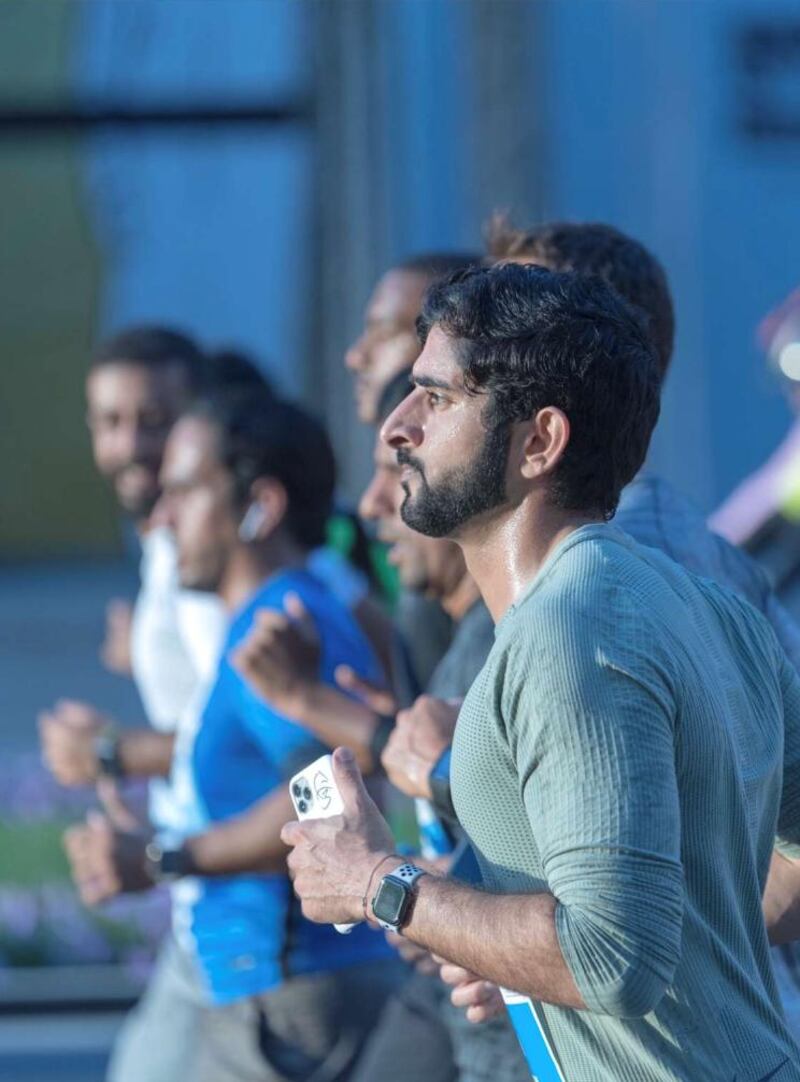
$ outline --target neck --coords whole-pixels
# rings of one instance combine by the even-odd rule
[[[496,624],[532,581],[552,551],[575,530],[587,524],[599,521],[596,516],[572,511],[565,511],[547,504],[531,496],[498,519],[478,526],[470,534],[459,539],[469,571]]]
[[[458,623],[480,598],[480,593],[476,582],[466,569],[461,577],[446,594],[439,599],[441,606],[454,623]]]
[[[306,553],[291,541],[274,538],[265,543],[239,544],[233,552],[217,592],[228,611],[235,611],[251,597],[266,579],[280,572],[303,566]]]

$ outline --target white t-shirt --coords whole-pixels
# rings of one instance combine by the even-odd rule
[[[168,530],[157,527],[142,538],[141,585],[134,609],[131,633],[131,659],[133,676],[149,721],[160,732],[179,732],[182,725],[195,725],[214,679],[229,617],[216,594],[182,590],[179,585],[175,544]],[[156,830],[179,831],[181,814],[169,781],[154,778],[150,785],[150,815]]]

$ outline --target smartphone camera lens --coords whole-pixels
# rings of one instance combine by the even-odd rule
[[[303,791],[303,795],[306,801],[311,801],[312,797],[312,793],[309,787],[306,786]]]
[[[301,799],[298,802],[298,810],[302,813],[306,813],[308,806],[305,800]]]
[[[303,789],[302,785],[297,782],[295,782],[292,787],[292,792],[294,796],[299,798],[302,795]]]

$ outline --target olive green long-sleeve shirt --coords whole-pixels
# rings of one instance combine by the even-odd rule
[[[455,734],[452,781],[455,808],[478,854],[487,888],[505,894],[547,890],[557,898],[556,923],[560,949],[588,1008],[585,1012],[544,1004],[543,1013],[567,1082],[786,1082],[800,1078],[800,1054],[784,1023],[772,974],[760,903],[776,833],[790,844],[800,842],[800,681],[761,614],[729,591],[688,573],[656,550],[641,547],[616,527],[598,525],[577,530],[552,554],[530,587],[498,624],[494,648],[464,703]]]

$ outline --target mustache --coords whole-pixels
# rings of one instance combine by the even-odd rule
[[[424,479],[425,473],[422,462],[405,449],[401,448],[396,451],[396,457],[398,465],[403,466],[409,466],[417,471]]]

